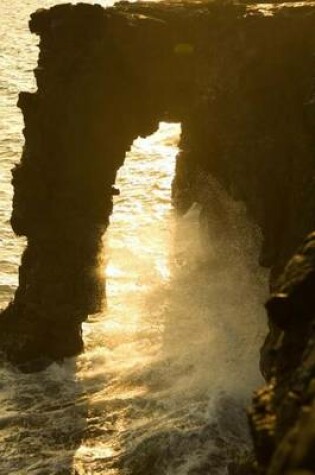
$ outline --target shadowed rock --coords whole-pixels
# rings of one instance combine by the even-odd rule
[[[270,331],[261,353],[261,367],[270,384],[255,394],[251,417],[251,421],[258,460],[269,475],[279,475],[295,473],[314,473],[315,467],[314,449],[315,445],[315,287],[315,234],[313,233],[304,242],[295,256],[291,259],[279,281],[274,293],[266,304],[269,318]]]

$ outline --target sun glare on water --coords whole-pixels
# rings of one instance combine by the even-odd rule
[[[108,346],[114,351],[110,354],[113,359],[110,366],[117,364],[122,371],[128,367],[152,356],[150,330],[152,323],[152,315],[148,308],[157,291],[167,283],[171,276],[170,261],[173,215],[171,203],[171,186],[175,170],[175,162],[181,130],[180,124],[166,123],[161,122],[157,132],[146,138],[139,138],[135,141],[131,150],[127,155],[124,166],[119,170],[116,185],[120,190],[120,195],[115,198],[114,209],[109,228],[104,239],[104,246],[107,302],[105,311],[100,315],[92,318],[93,325],[87,324],[83,326],[86,338],[90,343],[98,341],[100,353]],[[161,315],[155,324],[163,326]]]

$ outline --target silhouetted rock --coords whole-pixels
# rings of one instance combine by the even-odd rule
[[[291,259],[279,281],[273,294],[266,305],[269,317],[270,333],[262,349],[261,364],[264,373],[269,381],[268,385],[255,395],[251,418],[252,427],[258,460],[263,468],[269,467],[268,474],[277,475],[296,473],[315,473],[315,458],[314,454],[315,440],[315,277],[315,234],[313,233],[304,242],[295,256]]]

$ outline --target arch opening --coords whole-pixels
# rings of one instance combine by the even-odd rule
[[[234,203],[216,182],[207,176],[200,185],[204,189],[199,198],[185,213],[178,215],[171,205],[171,185],[174,174],[180,125],[162,123],[153,135],[135,140],[116,179],[120,194],[116,197],[109,227],[104,238],[104,260],[106,264],[107,305],[104,311],[91,317],[83,326],[86,352],[79,356],[78,376],[85,389],[89,407],[88,426],[94,426],[96,433],[83,441],[74,458],[87,471],[92,459],[95,473],[115,469],[116,465],[131,473],[143,473],[148,461],[162,459],[165,467],[171,474],[176,460],[178,473],[187,473],[188,468],[202,473],[203,467],[218,464],[218,474],[227,466],[230,457],[229,450],[247,450],[250,446],[244,409],[251,391],[260,380],[256,361],[264,333],[261,303],[265,289],[266,278],[256,264],[260,242],[255,227],[247,220],[245,211],[239,203]],[[223,234],[217,211],[219,203],[226,223]],[[159,463],[150,465],[150,475],[161,475]],[[212,442],[221,439],[221,450],[211,450]],[[112,428],[110,436],[101,431],[110,424]],[[242,304],[246,295],[247,308]]]

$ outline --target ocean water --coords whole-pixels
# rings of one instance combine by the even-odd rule
[[[261,381],[258,369],[258,352],[266,331],[263,304],[267,291],[267,273],[258,267],[259,231],[249,221],[242,203],[234,203],[211,177],[202,177],[210,221],[201,225],[200,206],[195,203],[184,216],[177,217],[172,208],[170,194],[180,133],[180,124],[161,123],[158,132],[146,139],[138,139],[127,156],[116,183],[122,194],[115,198],[114,212],[104,242],[106,254],[107,307],[99,314],[91,316],[84,325],[85,353],[35,374],[22,374],[3,360],[0,369],[0,474],[72,475],[222,475],[227,473],[227,462],[234,452],[249,446],[245,409],[252,391]],[[3,0],[0,5],[1,19],[0,90],[1,94],[0,191],[0,306],[4,306],[11,300],[17,285],[17,270],[25,241],[14,236],[9,224],[12,196],[10,169],[20,158],[23,145],[23,119],[15,104],[19,90],[35,90],[32,71],[36,64],[38,39],[27,32],[28,15],[35,9],[63,2],[44,0]],[[218,222],[217,210],[218,200],[224,212],[224,220]]]

